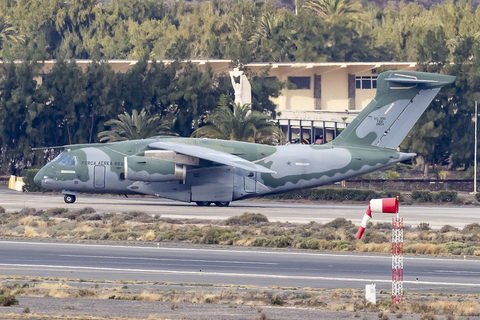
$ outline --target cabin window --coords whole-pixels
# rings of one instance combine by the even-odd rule
[[[357,76],[356,79],[356,89],[376,89],[377,87],[377,76]]]
[[[78,161],[76,156],[72,156],[71,161],[70,159],[70,164],[68,165],[72,166],[76,166],[78,165]]]
[[[58,164],[64,166],[68,165],[69,162],[71,157],[70,155],[66,155],[65,157],[60,160]]]

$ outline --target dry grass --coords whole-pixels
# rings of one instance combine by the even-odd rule
[[[357,228],[349,221],[340,218],[326,224],[315,223],[303,224],[272,222],[264,222],[248,225],[226,225],[226,221],[190,219],[145,219],[145,215],[140,213],[124,213],[104,216],[102,220],[88,220],[91,215],[82,216],[79,210],[48,217],[25,216],[21,213],[12,213],[0,220],[0,237],[17,237],[22,236],[28,238],[36,237],[62,239],[87,239],[95,241],[104,241],[186,242],[196,244],[210,244],[265,247],[270,248],[293,248],[313,250],[323,250],[390,254],[391,250],[390,241],[392,232],[383,226],[371,225],[361,241],[354,238]],[[404,234],[405,243],[403,251],[407,254],[454,255],[469,255],[480,256],[480,231],[473,228],[455,231],[455,228],[443,228],[443,232],[439,230],[420,230],[411,227]],[[461,247],[446,243],[454,241],[469,244]],[[72,215],[79,221],[71,220]]]
[[[35,228],[28,226],[25,227],[24,236],[28,238],[34,237],[38,237],[39,234],[37,233]]]
[[[447,251],[443,245],[438,245],[426,243],[418,243],[414,244],[411,244],[407,246],[404,247],[404,251],[419,254],[426,254],[437,255],[445,253],[447,253]]]
[[[82,232],[87,233],[93,231],[94,228],[89,224],[80,224],[78,227],[73,230],[73,232]]]
[[[26,216],[26,217],[19,219],[19,224],[25,226],[27,226],[31,224],[34,218],[33,216]]]
[[[146,241],[153,241],[155,238],[155,232],[153,230],[149,230],[149,232],[148,230],[144,236],[143,235],[143,240]]]
[[[161,297],[161,295],[157,294],[145,290],[139,295],[139,299],[141,300],[148,301],[159,301]]]
[[[391,248],[391,244],[389,243],[375,244],[377,243],[370,243],[366,244],[359,244],[357,248],[358,251],[366,253],[368,252],[383,253],[390,253],[392,249]]]

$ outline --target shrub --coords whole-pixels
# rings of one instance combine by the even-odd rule
[[[6,212],[4,207],[2,206],[0,206],[0,214],[2,214]]]
[[[284,304],[283,300],[279,297],[276,297],[271,299],[271,304],[274,305],[282,306]]]
[[[292,244],[293,240],[291,237],[287,236],[278,236],[266,241],[265,246],[271,247],[282,248],[290,246]]]
[[[463,233],[478,232],[480,229],[480,225],[477,223],[473,223],[465,226],[462,230]]]
[[[236,216],[226,219],[225,224],[228,225],[242,225],[240,226],[251,225],[265,222],[269,222],[268,218],[262,214],[251,213],[245,212],[240,216]]]
[[[68,209],[64,208],[57,207],[55,208],[51,208],[46,211],[45,214],[49,216],[58,216],[63,214],[68,213]]]
[[[429,223],[421,222],[417,227],[418,230],[427,231],[431,230],[430,226],[429,228]]]
[[[329,227],[337,229],[339,228],[343,228],[348,229],[356,226],[350,221],[352,220],[347,220],[344,218],[336,218],[336,219],[330,222],[325,224],[324,227],[329,228]]]
[[[400,175],[395,171],[388,171],[387,176],[386,174],[386,179],[391,180],[395,180],[400,178]]]
[[[447,250],[453,253],[456,249],[460,249],[460,253],[462,248],[463,249],[467,246],[465,243],[457,242],[452,241],[454,242],[449,242],[444,245]]]
[[[446,190],[444,191],[440,191],[434,195],[434,200],[438,202],[453,202],[457,200],[457,191],[450,190]]]
[[[441,232],[439,233],[455,232],[459,231],[458,230],[458,228],[456,228],[450,225],[444,225],[439,231]]]
[[[310,237],[302,239],[300,244],[300,248],[305,249],[310,249],[317,250],[319,247],[319,240],[311,237]]]
[[[431,191],[427,190],[413,190],[411,194],[412,200],[414,200],[416,202],[421,202],[419,203],[428,202],[433,202],[433,194]]]
[[[266,239],[264,238],[256,238],[253,243],[253,246],[261,247],[265,245],[266,241]]]
[[[5,294],[0,295],[0,306],[5,306],[18,305],[19,303],[17,299],[16,299],[14,295],[11,295],[7,293],[3,293]]]

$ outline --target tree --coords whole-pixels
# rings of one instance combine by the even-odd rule
[[[31,150],[31,148],[39,145],[47,133],[39,130],[37,120],[39,119],[46,102],[43,90],[37,88],[37,83],[34,79],[38,76],[40,69],[36,62],[24,62],[17,65],[13,62],[3,64],[0,85],[0,139],[1,161],[2,169],[8,172],[15,174],[20,171],[30,162],[34,160],[34,154]]]
[[[352,14],[356,14],[361,12],[361,6],[359,2],[354,0],[312,0],[305,3],[304,7],[311,10],[331,25],[337,24],[343,20],[349,18]]]
[[[60,58],[55,64],[53,68],[45,77],[42,86],[49,95],[49,103],[45,106],[42,125],[45,127],[45,132],[49,132],[48,138],[45,142],[45,146],[50,146],[79,143],[86,138],[78,135],[82,132],[77,130],[81,121],[85,119],[80,112],[86,102],[86,78],[80,66],[78,66],[74,60],[68,62]]]
[[[144,139],[159,135],[169,134],[172,126],[171,120],[163,118],[159,114],[151,115],[147,114],[146,110],[142,109],[139,115],[137,110],[133,110],[131,116],[126,112],[117,116],[119,120],[111,119],[104,123],[105,126],[110,126],[111,130],[102,131],[97,135],[101,142],[111,142],[140,139]]]
[[[6,18],[0,18],[0,51],[2,48],[4,43],[8,41],[10,41],[19,42],[19,41],[23,42],[25,41],[25,37],[18,32],[16,28],[11,25]]]
[[[250,104],[238,105],[234,105],[234,111],[231,110],[227,103],[227,98],[223,95],[219,102],[219,106],[208,118],[209,124],[198,129],[193,132],[192,137],[203,138],[201,137],[251,142],[269,144],[278,144],[281,140],[282,144],[284,139],[283,133],[273,122],[269,120],[270,117],[257,111],[252,111]]]

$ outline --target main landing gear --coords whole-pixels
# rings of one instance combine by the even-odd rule
[[[76,197],[77,196],[73,195],[66,194],[64,197],[64,199],[65,203],[69,203],[67,204],[74,203],[76,201]]]
[[[218,202],[214,202],[215,205],[219,207],[225,207],[229,206],[230,202],[228,201],[222,201]],[[195,203],[199,206],[210,206],[212,202],[206,201],[198,201]]]

